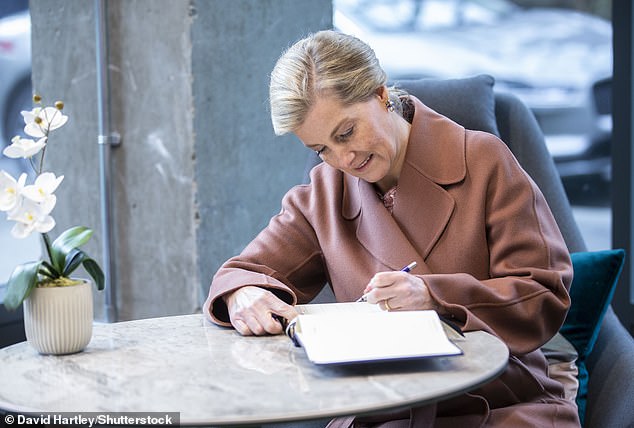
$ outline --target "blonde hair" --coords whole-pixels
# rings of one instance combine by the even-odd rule
[[[303,122],[311,107],[318,96],[327,95],[335,96],[345,105],[365,101],[375,94],[377,89],[386,84],[387,76],[370,46],[355,37],[329,30],[325,30],[313,34],[298,41],[285,51],[278,60],[271,74],[270,80],[269,95],[272,122],[275,133],[281,135],[296,130]],[[397,96],[390,95],[390,99],[400,107]]]

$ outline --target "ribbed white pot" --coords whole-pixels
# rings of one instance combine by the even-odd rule
[[[60,287],[34,288],[23,304],[25,332],[27,340],[39,353],[60,355],[74,353],[83,350],[90,341],[92,334],[93,312],[92,285],[90,281],[85,281],[74,286]]]

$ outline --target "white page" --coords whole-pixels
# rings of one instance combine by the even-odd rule
[[[435,311],[406,311],[388,312],[382,311],[375,305],[364,303],[343,303],[339,304],[303,305],[309,309],[301,308],[297,328],[295,332],[297,338],[305,349],[310,360],[318,364],[383,360],[461,354],[461,350],[448,340]]]

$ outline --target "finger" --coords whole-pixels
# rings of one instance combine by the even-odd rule
[[[390,272],[380,272],[375,274],[370,281],[366,289],[369,292],[371,289],[388,287],[401,280],[405,279],[409,274],[405,272],[396,271]]]
[[[402,305],[399,303],[401,300],[398,295],[388,299],[384,299],[384,305],[388,311],[393,311],[402,309]]]
[[[289,321],[293,320],[294,318],[298,316],[298,313],[294,306],[284,304],[284,306],[283,307],[279,307],[273,310],[272,312],[278,316],[283,318]]]
[[[278,309],[272,312],[271,316],[274,320],[280,327],[280,329],[275,328],[272,330],[268,330],[271,334],[275,334],[284,333],[287,327],[292,320],[297,317],[298,313],[294,307],[289,305],[285,305],[286,307]]]
[[[264,318],[259,320],[261,325],[266,333],[276,335],[274,334],[279,334],[283,332],[283,328],[281,323],[278,319],[274,318],[272,313],[268,312],[268,318],[265,314]]]
[[[262,325],[258,318],[252,315],[249,315],[242,320],[247,326],[252,335],[260,336],[267,333],[265,329]]]
[[[373,304],[377,304],[379,301],[376,296],[376,291],[373,289],[366,288],[366,291],[364,292],[365,300],[368,303]]]
[[[284,314],[295,314],[293,307],[282,301],[269,291],[257,287],[245,286],[235,291],[225,299],[229,310],[230,318],[234,326],[241,334],[246,335],[278,334],[282,332],[280,324],[272,318],[272,313],[277,312]]]
[[[268,319],[265,313],[264,317],[259,317],[251,315],[247,315],[243,318],[234,320],[232,323],[235,329],[241,334],[245,336],[255,335],[276,334],[280,334],[283,330],[281,324],[272,317],[270,313],[268,313]]]
[[[386,300],[390,299],[394,299],[396,296],[395,290],[385,287],[387,288],[381,288],[373,290],[367,294],[367,302],[373,304],[380,304]],[[391,300],[390,305],[391,307]]]
[[[394,304],[394,299],[384,299],[379,302],[379,305],[382,310],[387,311],[392,311],[398,309]]]
[[[238,319],[234,320],[232,320],[232,324],[236,331],[238,331],[241,335],[245,336],[249,336],[253,334],[252,333],[248,326],[242,320]]]
[[[282,301],[275,298],[277,300],[273,304],[273,309],[268,309],[262,308],[254,313],[259,324],[267,334],[279,334],[284,332],[284,325],[297,316],[297,312],[293,306],[289,305]]]

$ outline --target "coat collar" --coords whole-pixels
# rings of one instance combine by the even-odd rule
[[[465,147],[465,129],[454,122],[430,109],[412,96],[416,108],[405,160],[398,183],[398,189],[393,213],[391,216],[376,195],[374,186],[356,177],[344,174],[344,191],[342,213],[345,219],[352,220],[358,217],[357,236],[360,242],[383,263],[396,271],[415,259],[419,263],[415,273],[428,273],[429,269],[425,266],[424,261],[442,234],[454,210],[455,200],[441,187],[462,181],[466,174]]]
[[[459,182],[465,178],[466,172],[465,145],[465,129],[448,118],[439,114],[425,105],[415,97],[411,97],[415,106],[415,110],[406,157],[406,164],[399,180],[403,179],[403,173],[410,167],[418,170],[420,174],[440,185],[447,185]]]

